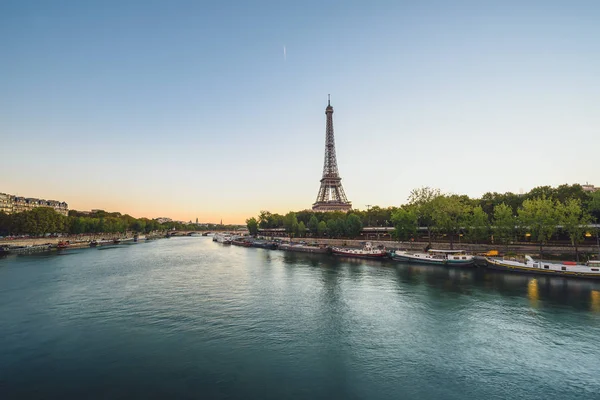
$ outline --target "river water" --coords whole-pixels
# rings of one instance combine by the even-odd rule
[[[393,262],[366,261],[260,249],[223,246],[201,236],[156,241],[105,249],[74,249],[59,253],[0,258],[0,398],[205,398],[278,399],[600,399],[600,283],[565,279],[412,265]]]

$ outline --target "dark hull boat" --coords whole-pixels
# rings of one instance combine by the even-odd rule
[[[252,247],[262,248],[267,249],[273,250],[277,249],[278,246],[277,243],[273,242],[263,241],[255,241],[253,242],[252,243]]]
[[[329,247],[321,246],[315,246],[299,244],[284,243],[279,245],[277,249],[288,251],[298,252],[328,254],[331,250]]]
[[[385,249],[373,248],[371,244],[368,241],[362,249],[344,248],[336,247],[332,247],[332,252],[334,255],[341,256],[358,258],[375,259],[384,259],[388,257],[388,253]]]
[[[249,242],[244,240],[232,240],[231,244],[237,246],[247,247],[251,247],[252,245],[253,244]]]

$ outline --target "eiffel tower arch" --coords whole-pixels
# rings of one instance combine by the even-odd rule
[[[316,201],[311,208],[315,211],[347,211],[352,209],[351,203],[347,199],[341,181],[337,165],[334,134],[333,127],[333,108],[330,103],[330,99],[328,95],[328,105],[325,110],[326,118],[326,130],[325,153],[323,173],[319,190]]]

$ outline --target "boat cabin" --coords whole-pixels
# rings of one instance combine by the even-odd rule
[[[428,252],[435,258],[445,258],[449,260],[457,260],[455,261],[463,260],[467,260],[473,258],[470,256],[468,256],[465,250],[443,250],[429,249]]]

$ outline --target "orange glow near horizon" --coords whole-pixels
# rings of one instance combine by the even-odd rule
[[[229,211],[223,211],[198,207],[198,211],[189,211],[190,207],[179,207],[168,204],[133,203],[128,202],[106,201],[98,201],[82,200],[80,201],[67,202],[69,205],[69,209],[80,211],[89,211],[93,209],[98,209],[110,212],[117,212],[130,215],[136,218],[152,218],[166,217],[178,221],[195,222],[197,217],[199,223],[218,223],[242,225],[245,224],[247,219],[253,217],[258,217],[260,210],[264,209],[274,213],[285,214],[290,211],[298,211],[309,207],[293,207],[282,209],[270,209],[266,207],[261,208],[259,207],[252,209],[248,207],[240,208],[233,212]]]
[[[265,204],[261,198],[245,199],[235,196],[214,194],[206,195],[197,194],[192,191],[182,190],[175,196],[165,192],[152,192],[134,185],[117,189],[113,188],[110,192],[106,191],[100,194],[98,188],[86,188],[87,182],[82,182],[77,188],[64,182],[37,182],[32,180],[25,185],[21,182],[2,186],[1,192],[27,197],[63,201],[67,203],[70,210],[85,211],[96,209],[130,215],[136,218],[151,218],[166,217],[178,221],[188,221],[206,223],[218,223],[222,220],[224,224],[244,224],[248,218],[257,217],[261,209],[275,213],[285,214],[290,211],[297,211],[311,207],[309,198],[306,205],[299,203],[275,207],[272,199],[270,204]]]
[[[199,223],[220,223],[222,220],[224,224],[245,224],[246,219],[257,215],[258,213],[251,210],[241,210],[237,212],[220,212],[213,210],[209,210],[194,212],[185,211],[176,207],[164,207],[156,208],[152,205],[133,205],[125,203],[119,206],[108,202],[95,202],[90,204],[82,202],[74,202],[72,207],[69,203],[69,209],[81,211],[89,211],[93,209],[100,209],[109,212],[117,212],[130,215],[136,218],[152,218],[166,217],[178,221],[195,222],[197,217]]]

